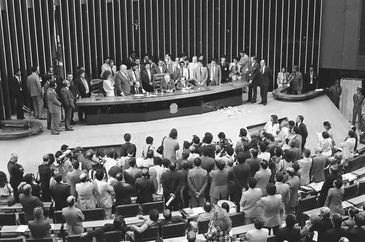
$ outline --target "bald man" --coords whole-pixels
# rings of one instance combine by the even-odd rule
[[[115,82],[114,87],[116,97],[117,96],[126,96],[131,94],[131,82],[130,77],[128,73],[127,66],[123,64],[119,66],[121,67],[120,68],[119,70],[116,74],[114,78]]]
[[[75,197],[70,195],[67,199],[67,205],[69,206],[62,209],[62,214],[65,218],[67,226],[67,228],[66,232],[70,235],[77,235],[82,234],[84,230],[82,222],[85,218],[81,210],[75,207]]]
[[[7,165],[8,170],[10,177],[10,184],[11,186],[14,190],[14,197],[18,202],[19,196],[18,189],[17,189],[20,184],[23,180],[24,169],[23,168],[20,164],[16,163],[18,162],[18,156],[16,153],[12,153],[9,161]]]

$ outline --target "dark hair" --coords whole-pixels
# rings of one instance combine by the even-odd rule
[[[266,160],[262,160],[260,164],[260,165],[262,168],[263,169],[267,169],[268,167],[268,162]]]
[[[198,157],[194,159],[194,162],[195,166],[200,166],[201,164],[201,159]]]
[[[146,138],[146,144],[147,144],[151,145],[153,142],[153,137],[149,136]]]
[[[254,219],[254,224],[255,228],[259,230],[263,228],[264,224],[264,222],[262,218],[260,217],[258,217]]]
[[[264,142],[260,142],[259,145],[261,152],[266,152],[267,148],[267,146]]]
[[[32,72],[36,72],[38,68],[38,66],[32,66],[31,69]]]
[[[327,131],[323,131],[322,133],[322,137],[326,139],[330,137],[328,132]]]
[[[4,187],[7,183],[8,185],[8,182],[6,174],[2,171],[0,171],[0,187]]]
[[[162,158],[162,163],[164,167],[168,168],[170,164],[171,163],[169,159],[165,158],[163,160]]]
[[[23,178],[26,183],[28,184],[32,184],[32,183],[34,180],[34,175],[31,173],[29,173],[23,176],[25,177]]]
[[[127,143],[128,142],[131,140],[131,135],[129,133],[125,133],[124,135],[124,139]]]
[[[254,148],[254,149],[251,150],[251,154],[253,158],[257,158],[258,154],[258,150]]]
[[[120,228],[125,225],[125,221],[123,216],[121,215],[116,215],[114,219],[113,224],[115,228]]]
[[[304,152],[304,156],[308,158],[309,156],[310,158],[311,152],[309,149],[305,149]]]
[[[163,212],[163,217],[164,215],[165,220],[171,220],[172,219],[172,215],[170,210],[169,209],[165,209]]]
[[[246,137],[247,135],[247,130],[245,128],[241,128],[239,134],[240,137]]]
[[[274,152],[277,157],[278,157],[282,156],[283,152],[281,147],[277,146],[276,148],[275,146]]]
[[[359,210],[354,207],[350,207],[348,210],[348,215],[351,217],[349,218],[353,218],[357,213],[358,215]]]
[[[57,174],[54,176],[54,180],[58,183],[60,183],[62,180],[62,175],[61,174]]]
[[[143,177],[149,177],[149,170],[147,168],[143,168],[141,174]]]
[[[357,214],[354,216],[354,220],[356,224],[358,227],[362,226],[363,222],[363,220],[364,220],[362,215],[361,214]]]
[[[159,218],[159,211],[156,209],[152,209],[149,213],[149,218],[153,221],[157,222]]]
[[[181,163],[181,168],[184,170],[186,170],[190,168],[190,166],[187,160],[183,160]]]
[[[146,156],[146,157],[150,159],[154,157],[154,151],[152,150],[148,150]]]
[[[298,117],[301,121],[302,123],[304,119],[304,117],[302,115],[298,115]]]
[[[342,216],[336,213],[334,214],[333,214],[331,219],[334,226],[334,228],[338,229],[341,228],[342,222]]]
[[[287,215],[285,222],[286,220],[286,226],[290,228],[293,228],[296,223],[296,216],[294,214],[290,213]]]
[[[253,188],[252,189],[256,187],[257,182],[255,178],[251,177],[253,178],[250,178],[248,182],[249,188]]]
[[[136,164],[136,159],[134,157],[130,157],[132,158],[129,158],[128,164],[132,167],[134,167]]]
[[[331,125],[329,121],[324,121],[323,124],[323,126],[327,126],[330,130],[331,126]]]
[[[115,177],[117,181],[122,181],[123,179],[123,174],[120,172],[118,172]]]
[[[227,146],[224,148],[224,152],[225,150],[226,152],[229,156],[232,156],[234,153],[234,148],[233,150],[232,146]]]
[[[279,172],[276,174],[276,181],[278,182],[282,182],[284,178],[284,177],[283,173]]]
[[[220,132],[218,135],[218,138],[222,139],[226,138],[226,136],[224,132]]]
[[[295,126],[295,122],[292,120],[291,120],[288,122],[289,126]]]
[[[276,115],[271,115],[272,120],[273,118],[273,123],[276,124],[274,123],[278,123],[278,116]]]
[[[197,135],[193,135],[192,143],[197,144],[201,143],[200,142],[200,139]]]
[[[353,131],[351,129],[348,133],[349,137],[351,138],[355,138],[356,137],[356,133]]]
[[[298,163],[294,163],[292,166],[292,167],[296,173],[300,168],[300,167]]]
[[[227,202],[223,202],[221,205],[221,207],[227,211],[228,214],[230,209],[228,202],[227,204]]]
[[[154,158],[153,156],[153,161],[154,165],[158,165],[161,166],[162,164],[162,159],[160,157],[156,156]]]
[[[69,201],[67,201],[68,206],[70,207],[74,205],[75,203],[75,199],[73,196],[72,199]]]
[[[266,190],[268,195],[275,195],[276,193],[276,186],[274,184],[270,183],[269,182],[266,186]]]
[[[223,170],[224,169],[226,164],[225,163],[225,162],[221,160],[217,160],[219,161],[216,161],[216,165],[219,170]]]
[[[87,180],[87,176],[83,176],[85,177],[81,177],[83,178],[79,180],[82,182],[86,182]]]
[[[171,130],[169,134],[169,137],[173,139],[176,139],[178,135],[178,133],[176,129],[174,128],[172,129]]]
[[[337,179],[335,182],[335,184],[336,188],[340,189],[342,187],[343,183],[341,179]]]
[[[204,211],[209,212],[212,210],[212,204],[209,202],[205,202],[204,207],[203,205]]]
[[[74,162],[72,164],[73,169],[79,169],[80,163],[79,162]],[[77,157],[77,156],[76,156]],[[76,159],[77,159],[77,158]]]
[[[247,157],[246,156],[244,152],[241,152],[237,154],[236,158],[239,164],[241,164],[245,162]]]
[[[203,139],[203,142],[209,144],[213,141],[213,136],[210,132],[206,132]]]
[[[55,81],[51,81],[49,85],[49,87],[53,88],[56,87],[56,82]]]
[[[101,75],[101,79],[104,80],[105,80],[110,76],[113,74],[108,70],[105,70]]]
[[[104,177],[104,171],[102,170],[98,170],[100,169],[96,170],[95,177],[97,180],[101,181]]]
[[[171,162],[169,166],[169,168],[171,171],[175,171],[176,167],[176,164],[173,162]]]

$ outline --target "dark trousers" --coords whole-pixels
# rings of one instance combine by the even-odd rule
[[[178,196],[174,197],[176,198],[166,207],[171,211],[178,211],[179,209],[180,201],[180,197]],[[167,203],[168,202],[170,198],[170,194],[166,194],[164,195],[165,203]]]
[[[256,101],[257,97],[257,85],[256,83],[252,83],[249,87],[248,97],[248,101]]]
[[[261,85],[260,88],[260,92],[261,100],[263,104],[267,104],[267,99],[268,87],[264,85]]]
[[[23,103],[23,98],[20,94],[20,96],[16,97],[15,102],[16,100],[16,105],[17,119],[24,119]]]
[[[78,110],[78,115],[79,121],[83,121],[81,120],[86,119],[86,114],[82,108],[80,106]]]
[[[65,129],[69,129],[70,127],[70,123],[72,119],[73,109],[71,108],[66,108],[65,106]]]
[[[353,115],[352,124],[355,125],[356,121],[357,117],[358,119],[358,127],[361,127],[361,120],[362,122],[361,115],[361,106],[354,106],[353,111]]]

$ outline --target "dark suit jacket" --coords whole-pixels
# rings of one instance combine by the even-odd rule
[[[10,81],[11,90],[10,88],[10,90],[12,94],[15,98],[22,98],[24,94],[24,86],[23,82],[20,77],[21,83],[19,83],[18,79],[14,76],[13,76]]]
[[[163,64],[162,69],[162,73],[158,65],[156,65],[154,69],[154,73],[157,74],[167,73],[167,68],[165,64]]]
[[[254,86],[259,84],[260,78],[260,67],[259,63],[255,63],[254,65],[250,64],[249,67],[248,73],[247,73],[249,77],[249,81],[252,81],[251,85],[253,85]]]
[[[302,136],[302,141],[306,140],[306,139],[308,135],[308,133],[307,128],[305,124],[301,122],[299,126],[297,125],[300,131],[300,135]]]
[[[119,70],[114,77],[115,83],[115,91],[117,96],[118,96],[122,95],[121,94],[122,91],[126,96],[131,94],[130,79],[129,73],[127,72],[122,72],[125,74],[122,74]]]
[[[62,210],[62,208],[67,207],[67,201],[66,203],[67,197],[71,195],[71,187],[69,184],[57,183],[50,188],[51,195],[53,199],[55,202],[55,211]]]
[[[167,196],[172,193],[176,195],[176,197],[179,193],[178,189],[179,187],[179,179],[180,181],[179,174],[175,171],[173,172],[169,170],[165,172],[164,172],[161,177],[161,183],[163,188],[163,192],[165,196]]]
[[[306,89],[308,89],[311,87],[309,86],[314,86],[315,88],[319,87],[317,86],[318,82],[318,78],[316,73],[314,71],[313,74],[313,78],[312,82],[314,83],[310,84],[311,79],[310,81],[310,74],[309,72],[305,74],[305,77]]]
[[[143,89],[148,92],[153,92],[154,90],[153,86],[149,83],[153,83],[153,74],[155,74],[153,70],[151,68],[150,71],[151,77],[150,79],[147,71],[144,67],[141,72],[141,80]]]
[[[265,66],[265,68],[264,73],[261,72],[261,68],[260,71],[260,85],[263,86],[268,87],[270,83],[270,82],[272,79],[272,74],[271,70],[269,66]]]
[[[246,163],[249,164],[251,172],[251,175],[253,178],[256,173],[260,168],[260,162],[263,160],[260,158],[250,158],[246,160]]]
[[[346,237],[347,235],[347,231],[343,228],[332,228],[328,230],[325,233],[326,242],[337,242],[339,241],[341,237]]]
[[[135,191],[134,187],[127,183],[123,183],[119,181],[114,184],[115,197],[116,199],[115,206],[126,204],[131,204],[131,197],[135,195],[136,193],[136,189]]]
[[[121,151],[120,155],[123,156],[127,156],[129,152],[130,153],[131,153],[134,158],[136,154],[136,148],[135,144],[128,142],[127,142],[121,145]]]
[[[89,96],[90,92],[90,87],[89,83],[85,77],[85,79],[88,84],[89,88],[89,94],[86,94],[86,90],[84,85],[81,79],[81,77],[80,77],[73,79],[74,84],[78,91],[79,95],[83,98],[85,98]]]
[[[9,161],[7,166],[9,174],[10,174],[10,183],[13,188],[13,189],[17,189],[18,185],[23,181],[23,176],[24,172],[21,168],[23,167],[20,164],[12,162]]]
[[[127,230],[126,224],[118,228],[113,225],[115,224],[105,224],[104,226],[98,229],[91,230],[87,232],[87,236],[90,237],[95,237],[102,236],[104,233],[114,231],[121,231],[122,233],[122,237],[123,239]],[[98,238],[97,241],[99,241]]]
[[[222,80],[223,82],[227,82],[229,77],[229,64],[226,60],[224,63],[220,62],[219,64],[221,67],[222,76]]]
[[[351,242],[360,242],[364,241],[365,233],[365,227],[363,226],[361,227],[355,227],[349,231],[347,239],[348,238],[349,238]]]
[[[153,202],[153,193],[155,192],[155,188],[152,180],[151,180],[147,178],[137,178],[136,181],[135,185],[137,192],[137,203],[142,203]]]
[[[24,194],[20,194],[19,199],[21,204],[23,208],[25,221],[26,223],[30,220],[33,220],[34,218],[33,212],[34,208],[39,206],[42,207],[43,207],[43,203],[41,202],[39,198],[31,195],[29,196],[25,196]]]
[[[75,109],[74,100],[75,102],[74,98],[75,98],[70,89],[64,88],[61,89],[62,100],[62,104],[63,104],[65,109]]]
[[[34,238],[46,238],[50,237],[50,232],[51,226],[49,222],[43,219],[43,220],[38,221],[36,220],[28,221],[28,226],[31,233],[31,237]]]
[[[299,242],[300,240],[300,228],[296,227],[292,228],[285,227],[281,228],[280,228],[276,236],[276,242],[281,242],[285,241],[292,242]]]
[[[129,69],[135,64],[135,60],[130,57],[128,57],[125,62],[124,62],[127,67],[127,69]]]
[[[327,242],[326,238],[325,237],[325,232],[330,229],[332,228],[332,223],[330,218],[321,218],[321,219],[315,222],[310,228],[310,232],[317,231],[318,233],[318,242]]]
[[[248,181],[251,176],[251,169],[249,164],[243,163],[241,164],[239,164],[233,167],[233,176],[235,183],[236,191],[238,192],[242,191],[242,189],[244,186],[247,190],[247,187]]]

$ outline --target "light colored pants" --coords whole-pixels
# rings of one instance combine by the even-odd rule
[[[52,133],[58,132],[60,124],[61,118],[61,113],[59,112],[57,113],[50,113],[51,115],[51,129]]]
[[[43,101],[42,96],[33,96],[31,97],[33,105],[34,113],[35,118],[41,118],[43,114],[43,105],[44,105]]]

